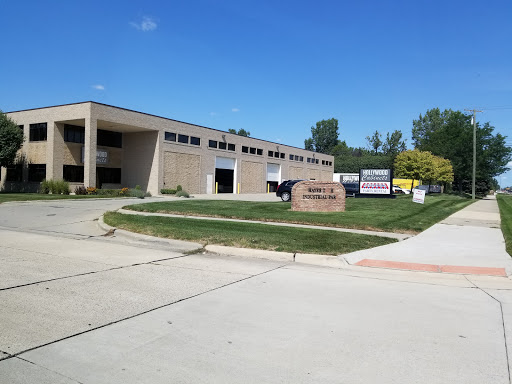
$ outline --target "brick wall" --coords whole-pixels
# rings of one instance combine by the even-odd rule
[[[345,190],[341,183],[334,182],[312,181],[303,181],[294,185],[292,192],[292,211],[325,212],[341,212],[345,211]]]

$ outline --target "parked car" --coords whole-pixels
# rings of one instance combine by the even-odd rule
[[[359,193],[359,183],[342,183],[343,187],[344,186],[347,198],[349,196],[355,197],[356,196],[354,195]]]
[[[392,192],[395,194],[403,194],[405,193],[402,188],[397,185],[393,185],[392,188]]]
[[[287,180],[282,182],[278,187],[276,191],[276,196],[281,198],[281,200],[286,202],[291,201],[292,194],[291,196],[291,194],[293,186],[297,183],[304,180],[298,179],[296,180]]]

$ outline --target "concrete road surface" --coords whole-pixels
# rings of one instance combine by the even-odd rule
[[[94,221],[101,211],[125,204],[114,201],[97,202],[53,202],[0,206],[0,383],[75,383],[464,383],[510,383],[509,360],[512,330],[512,282],[509,278],[384,270],[350,266],[338,269],[301,264],[206,254],[186,254],[169,246],[102,236]],[[47,218],[47,223],[23,221],[23,217]],[[5,218],[6,211],[13,215],[12,221]]]

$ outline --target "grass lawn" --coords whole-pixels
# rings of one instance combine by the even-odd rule
[[[150,217],[107,212],[104,216],[104,221],[112,226],[130,231],[159,237],[198,242],[204,245],[212,244],[288,252],[292,252],[335,255],[379,246],[395,242],[395,239],[325,230],[270,226],[266,224],[213,221],[195,219],[160,217]]]
[[[498,194],[497,197],[501,218],[501,227],[503,235],[505,239],[507,252],[512,256],[512,196],[508,195]]]
[[[62,195],[50,194],[28,193],[0,193],[0,204],[5,202],[16,201],[21,201],[44,200],[53,200],[72,199],[95,198],[101,198],[103,197],[108,198],[113,196],[88,195]]]
[[[346,211],[329,213],[319,212],[291,212],[291,203],[277,202],[266,203],[262,202],[229,201],[182,199],[174,201],[157,202],[133,205],[124,208],[138,211],[168,213],[190,215],[233,218],[251,220],[285,222],[357,229],[377,230],[402,233],[418,233],[424,230],[470,204],[471,200],[464,197],[444,195],[426,195],[425,204],[412,203],[412,195],[399,196],[395,199],[371,198],[347,198],[346,203]]]

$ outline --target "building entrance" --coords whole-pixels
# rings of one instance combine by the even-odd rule
[[[215,180],[217,187],[218,193],[234,193],[235,177],[235,170],[236,160],[232,158],[216,157]]]

